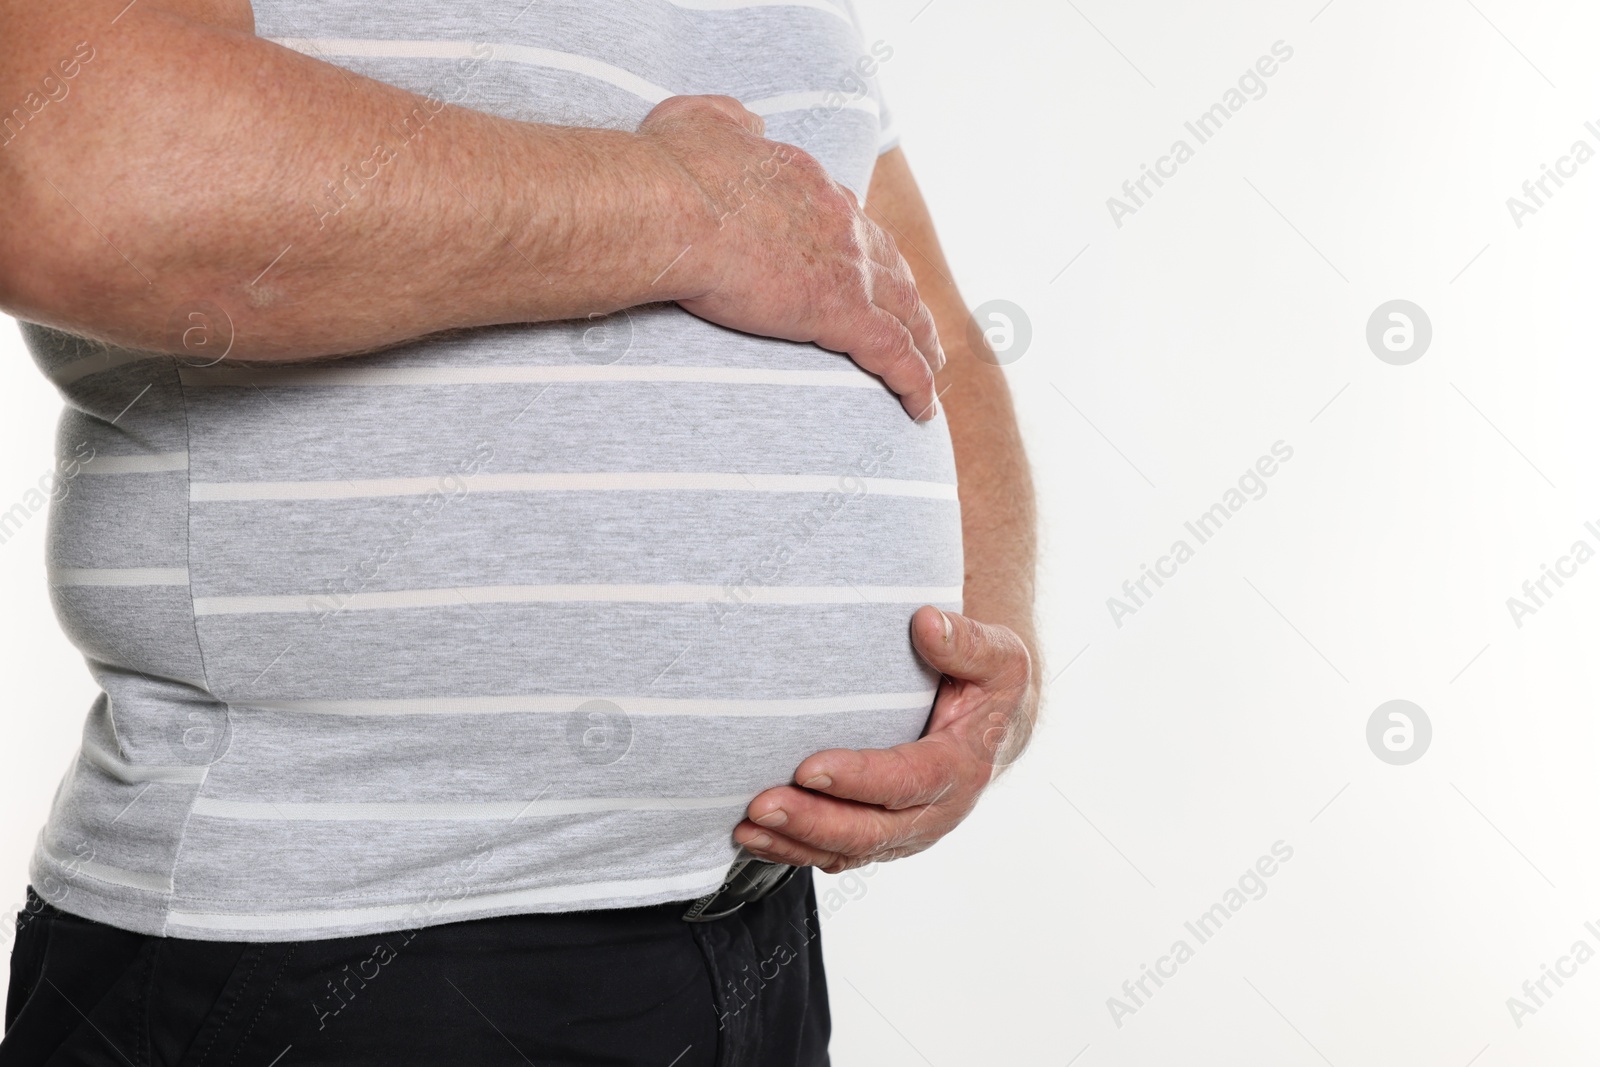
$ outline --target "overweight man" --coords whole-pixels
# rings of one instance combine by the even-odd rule
[[[1,1064],[674,1064],[825,1065],[830,1026],[811,867],[835,873],[920,852],[952,830],[1027,741],[1037,712],[1032,491],[1004,379],[957,291],[875,82],[893,44],[865,41],[848,0],[85,0],[0,3],[0,307],[17,318],[37,365],[64,396],[46,561],[54,608],[99,689],[34,851],[12,956]]]

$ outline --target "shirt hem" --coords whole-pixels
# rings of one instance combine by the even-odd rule
[[[36,850],[28,872],[35,892],[63,912],[140,934],[188,940],[258,942],[312,941],[394,932],[505,915],[633,908],[673,902],[689,902],[722,886],[729,864],[647,878],[616,878],[589,882],[454,893],[351,906],[249,911],[217,911],[201,902],[186,903],[182,897],[108,883],[56,861]]]

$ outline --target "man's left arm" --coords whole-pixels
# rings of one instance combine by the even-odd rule
[[[752,801],[734,836],[750,853],[780,862],[818,866],[830,873],[920,852],[949,832],[969,814],[983,788],[1022,752],[1036,721],[1040,689],[1034,618],[1036,516],[1031,479],[1006,380],[984,340],[969,328],[971,317],[946,264],[929,214],[901,149],[880,155],[869,188],[866,213],[894,238],[934,319],[948,359],[936,382],[953,440],[961,503],[965,566],[962,616],[921,607],[911,619],[912,640],[919,654],[944,675],[926,733],[916,741],[882,750],[830,749],[807,758],[796,770],[795,785],[766,790]]]

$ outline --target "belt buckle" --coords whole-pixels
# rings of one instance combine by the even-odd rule
[[[800,868],[796,866],[776,863],[745,854],[734,862],[723,884],[716,890],[693,901],[681,918],[687,922],[706,922],[718,920],[734,913],[747,904],[763,898],[775,892],[787,883]]]

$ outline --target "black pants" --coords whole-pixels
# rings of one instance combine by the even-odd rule
[[[140,935],[62,912],[29,893],[13,950],[0,1067],[87,1065],[110,1067],[338,1067],[629,1065],[653,1067],[826,1067],[830,1024],[814,890],[808,868],[773,895],[720,920],[698,925],[681,921],[685,903],[626,909],[512,916],[452,923],[396,933],[308,941],[259,943],[203,941]]]

